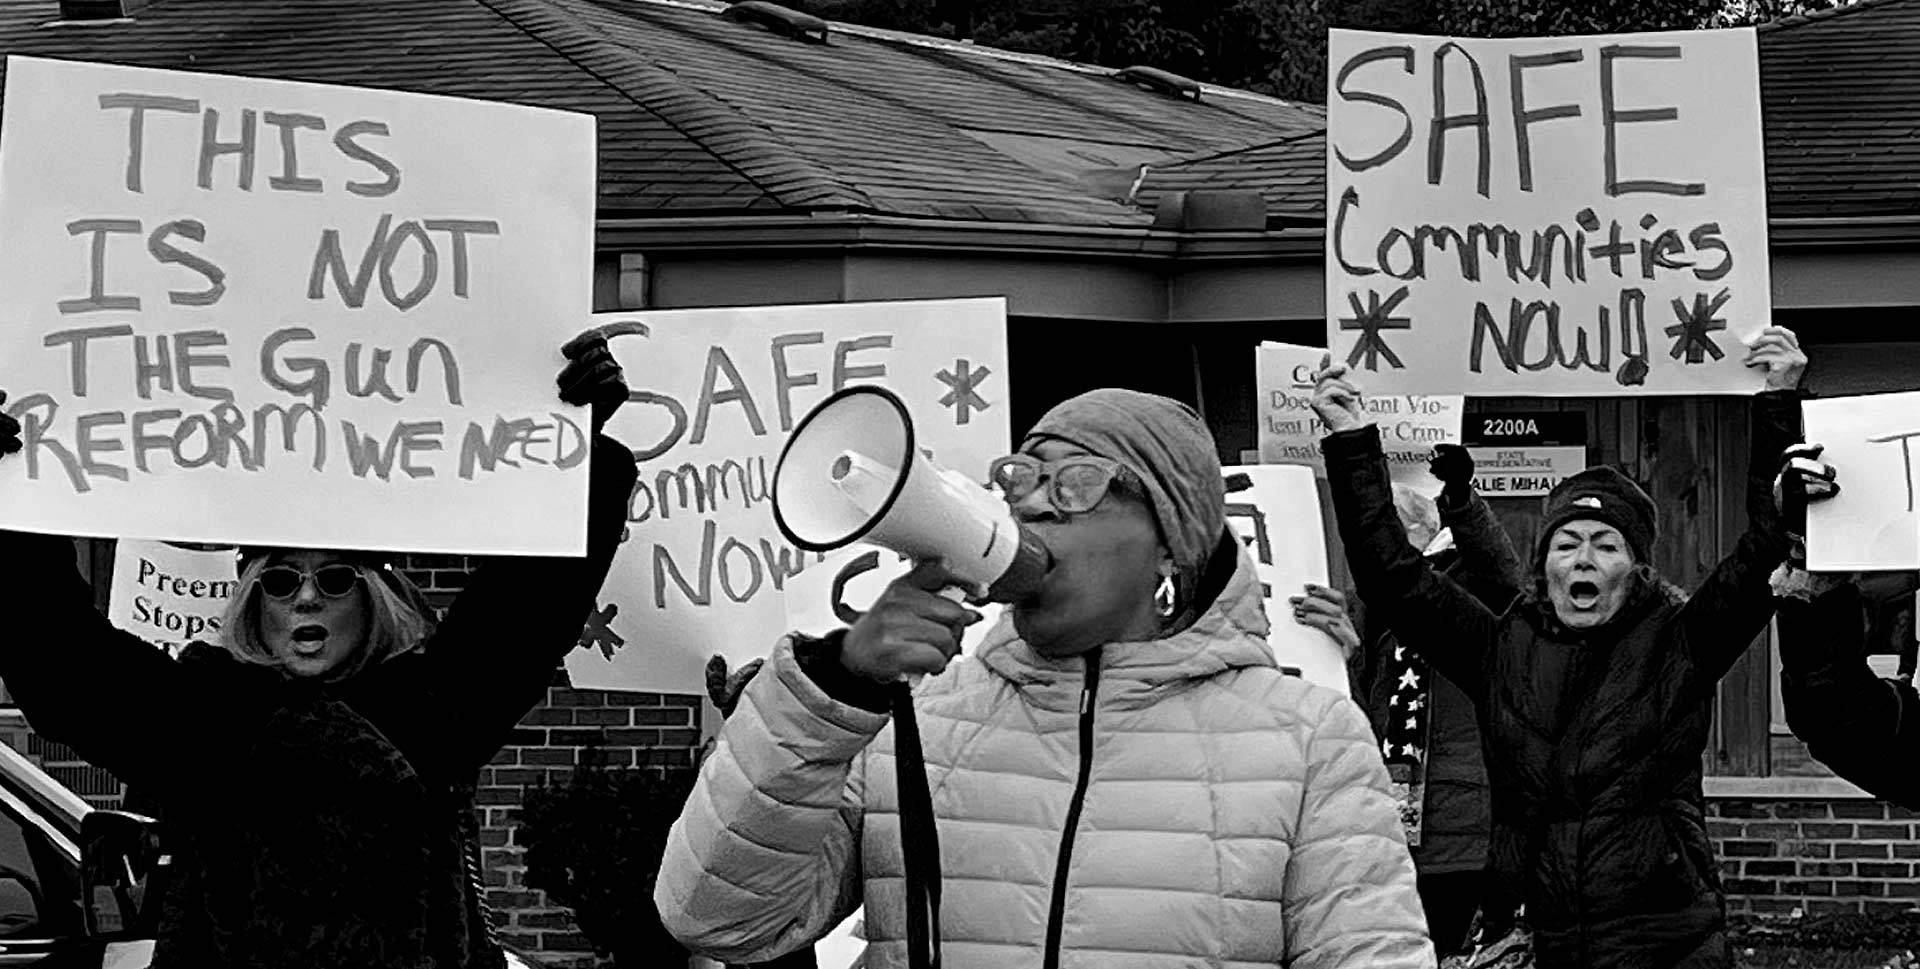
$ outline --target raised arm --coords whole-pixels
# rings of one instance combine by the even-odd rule
[[[1458,445],[1444,444],[1438,446],[1430,467],[1432,473],[1444,483],[1436,503],[1442,525],[1452,531],[1454,546],[1462,557],[1455,573],[1465,588],[1491,610],[1502,614],[1526,590],[1527,570],[1505,529],[1494,516],[1490,507],[1472,486],[1474,461],[1465,448]]]
[[[1332,431],[1322,441],[1338,530],[1370,625],[1391,626],[1403,645],[1418,650],[1435,669],[1479,701],[1485,697],[1484,671],[1498,627],[1496,614],[1438,571],[1411,546],[1392,503],[1390,480],[1377,429],[1360,414],[1357,389],[1344,379],[1344,366],[1335,364],[1319,376],[1314,405]]]
[[[0,636],[0,677],[38,734],[72,747],[83,759],[163,798],[189,785],[196,765],[228,762],[220,753],[250,729],[240,708],[246,697],[223,697],[157,647],[111,625],[93,605],[91,588],[77,572],[72,538],[0,530],[0,587],[17,615],[8,633]],[[213,730],[208,721],[210,711],[227,711],[234,719],[231,730]]]
[[[544,697],[558,663],[576,645],[620,544],[636,471],[631,451],[614,439],[599,434],[593,439],[587,511],[587,554],[581,558],[496,556],[481,561],[427,647],[431,696],[454,767],[477,769],[497,753],[518,721]]]
[[[1781,598],[1778,613],[1783,702],[1789,727],[1808,747],[1811,754],[1842,777],[1881,797],[1911,809],[1920,808],[1920,695],[1910,683],[1877,677],[1867,664],[1864,611],[1858,587],[1849,582],[1810,599]]]
[[[605,337],[591,330],[562,347],[568,362],[556,380],[563,403],[590,405],[592,436],[586,522],[587,550],[582,557],[492,557],[481,562],[428,646],[429,694],[452,769],[477,769],[495,755],[519,720],[544,697],[555,667],[578,643],[625,531],[628,507],[637,473],[632,451],[600,430],[629,393],[619,366],[608,351]]]
[[[1799,440],[1800,396],[1791,389],[1758,394],[1752,405],[1751,452],[1746,484],[1748,523],[1733,549],[1691,596],[1679,613],[1695,669],[1696,690],[1710,691],[1767,625],[1774,611],[1774,596],[1767,580],[1788,555],[1789,541],[1774,503],[1772,483],[1782,453]]]
[[[864,751],[888,722],[887,714],[839,702],[802,667],[794,649],[815,644],[789,637],[747,685],[669,836],[653,895],[665,928],[695,952],[729,963],[763,962],[823,937],[859,905],[862,887],[859,847],[863,816],[864,772],[857,768]]]

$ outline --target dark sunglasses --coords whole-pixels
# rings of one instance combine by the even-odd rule
[[[1009,504],[1020,502],[1033,493],[1044,482],[1049,486],[1048,497],[1055,509],[1065,514],[1078,514],[1093,511],[1116,485],[1124,491],[1133,487],[1133,476],[1123,465],[1109,459],[1090,455],[1072,456],[1048,463],[1025,453],[998,458],[990,465],[989,482]]]
[[[350,594],[360,581],[360,570],[354,565],[337,563],[323,566],[312,573],[287,565],[278,565],[264,568],[259,575],[259,587],[264,595],[276,599],[288,599],[297,595],[310,575],[319,593],[328,598],[338,598]]]

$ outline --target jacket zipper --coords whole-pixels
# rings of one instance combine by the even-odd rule
[[[1101,651],[1097,647],[1085,655],[1085,681],[1080,699],[1079,716],[1079,743],[1080,757],[1076,783],[1061,838],[1046,934],[1043,966],[1047,969],[1060,969],[1064,913],[1073,845],[1091,775],[1093,747],[1093,728],[1100,668]]]

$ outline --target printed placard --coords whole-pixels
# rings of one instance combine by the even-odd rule
[[[1330,35],[1326,263],[1329,346],[1377,393],[1555,396],[1754,393],[1764,376],[1741,365],[1747,346],[1771,318],[1770,278],[1755,33],[1750,29],[1502,39],[1452,38],[1336,30]]]
[[[1305,679],[1347,695],[1351,694],[1345,659],[1338,646],[1327,634],[1296,622],[1288,598],[1302,594],[1307,583],[1327,585],[1329,569],[1319,492],[1313,471],[1302,465],[1262,465],[1223,468],[1230,485],[1244,484],[1227,495],[1227,520],[1248,547],[1266,594],[1266,610],[1271,629],[1269,639],[1279,665],[1297,669]]]
[[[0,276],[0,389],[23,428],[24,452],[0,464],[0,527],[90,536],[157,535],[190,542],[576,556],[585,550],[587,414],[556,399],[559,348],[590,317],[596,135],[592,117],[505,104],[375,90],[9,56],[0,137]]]
[[[1310,407],[1313,388],[1311,378],[1327,350],[1275,342],[1263,342],[1256,350],[1257,435],[1260,463],[1305,465],[1324,478],[1327,470],[1318,445],[1327,428]],[[1432,499],[1443,485],[1428,472],[1428,464],[1437,443],[1460,443],[1465,399],[1457,395],[1374,394],[1371,387],[1363,387],[1362,406],[1379,429],[1392,481]]]
[[[234,548],[201,549],[185,547],[170,542],[139,539],[120,539],[116,544],[107,618],[115,627],[129,632],[176,656],[187,643],[199,640],[211,642],[218,637],[223,615],[237,589],[237,562]]]

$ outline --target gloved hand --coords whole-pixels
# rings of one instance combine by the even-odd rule
[[[556,379],[561,401],[574,405],[591,405],[592,432],[599,433],[612,415],[628,398],[628,388],[621,369],[609,350],[606,335],[596,330],[590,330],[579,335],[562,347],[562,352],[569,362]]]
[[[1440,444],[1435,446],[1433,456],[1429,462],[1429,472],[1443,483],[1442,495],[1450,506],[1458,506],[1464,504],[1470,494],[1475,470],[1475,463],[1470,453],[1464,446],[1456,444]]]
[[[20,436],[22,427],[17,420],[0,410],[0,457],[20,451],[23,446]],[[0,391],[0,405],[4,405],[7,399],[6,391]]]
[[[1794,536],[1804,536],[1806,532],[1807,508],[1813,502],[1826,500],[1839,493],[1840,487],[1836,480],[1837,468],[1819,459],[1824,445],[1802,443],[1790,447],[1783,453],[1781,468],[1774,485],[1775,501],[1787,532]]]
[[[764,660],[754,659],[736,671],[729,673],[727,660],[717,653],[709,659],[705,669],[705,683],[709,697],[720,710],[723,718],[731,716],[746,686],[762,667]]]

